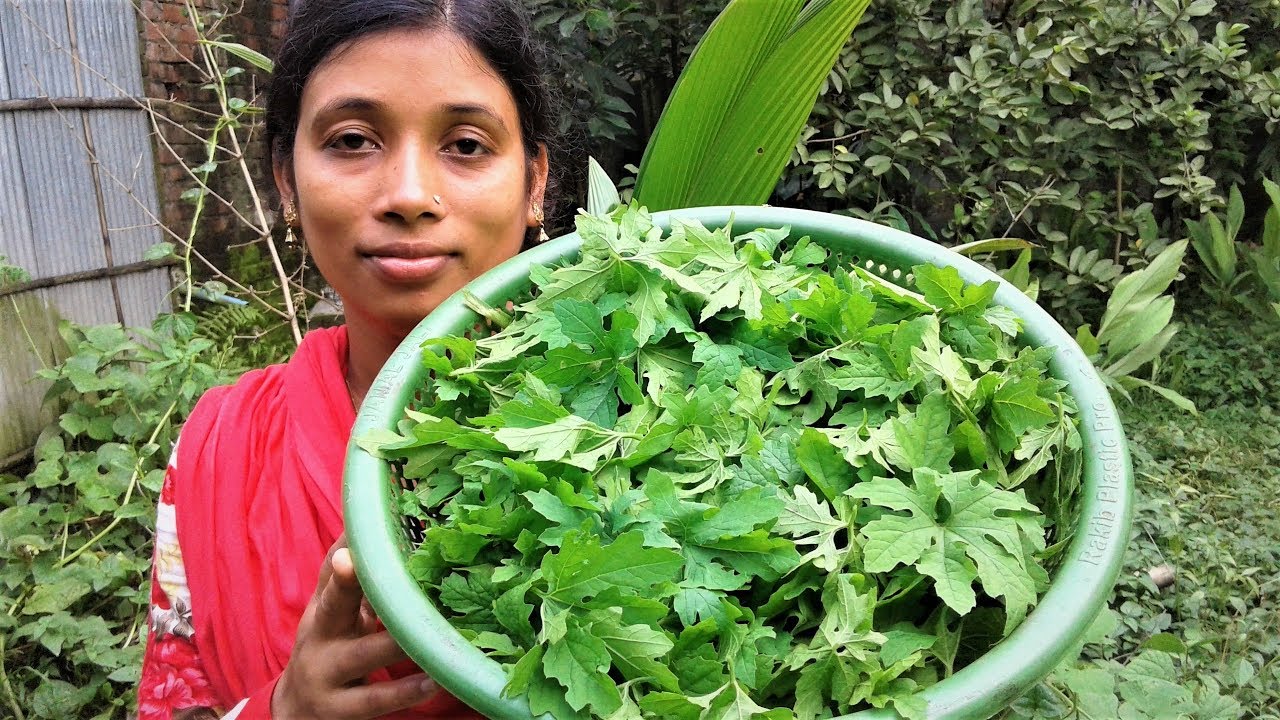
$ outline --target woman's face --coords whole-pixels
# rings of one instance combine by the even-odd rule
[[[330,55],[311,75],[303,91],[291,166],[276,164],[276,178],[284,200],[296,200],[303,236],[319,270],[342,299],[349,319],[372,324],[393,335],[404,336],[438,304],[469,281],[519,252],[527,228],[536,225],[534,203],[541,203],[547,172],[545,148],[530,162],[521,138],[519,113],[508,86],[469,43],[449,31],[397,30],[364,37]]]

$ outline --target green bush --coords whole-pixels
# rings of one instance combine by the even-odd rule
[[[165,315],[154,330],[125,331],[118,326],[80,327],[64,323],[61,330],[69,351],[65,362],[39,374],[53,383],[47,398],[63,410],[56,424],[44,430],[35,449],[34,469],[25,477],[0,474],[0,639],[0,711],[20,717],[60,719],[122,716],[132,705],[132,686],[137,681],[145,639],[155,503],[169,453],[181,423],[205,389],[233,378],[208,360],[214,343],[194,336],[194,321],[187,315]]]
[[[1145,201],[1155,203],[1158,221],[1180,213],[1196,215],[1224,204],[1224,183],[1264,175],[1278,160],[1280,118],[1280,69],[1279,7],[1271,2],[1060,0],[1034,2],[889,0],[876,4],[833,73],[802,144],[783,196],[837,210],[891,200],[906,218],[948,240],[972,240],[1005,234],[1008,228],[1029,230],[1046,239],[1087,221],[1089,239],[1100,245],[1138,236],[1131,219]],[[844,147],[851,172],[819,167],[811,152]]]
[[[889,0],[875,4],[830,78],[779,194],[788,202],[887,219],[951,243],[1012,234],[1043,243],[1042,271],[1047,299],[1073,323],[1080,319],[1071,310],[1092,286],[1108,287],[1118,273],[1110,264],[1145,260],[1144,224],[1154,223],[1168,235],[1181,236],[1181,219],[1223,206],[1226,184],[1267,174],[1280,155],[1280,5],[1273,2],[1046,0],[1040,2]],[[1094,253],[1094,261],[1081,268],[1082,253]]]

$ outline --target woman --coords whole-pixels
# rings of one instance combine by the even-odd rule
[[[306,0],[297,10],[283,41],[267,99],[267,138],[285,219],[299,229],[318,268],[344,302],[346,326],[309,333],[290,363],[249,373],[234,386],[209,391],[194,410],[174,450],[159,507],[150,632],[139,691],[139,719],[212,717],[267,718],[475,717],[414,667],[365,606],[341,532],[341,469],[355,410],[382,364],[417,322],[462,285],[516,253],[540,234],[555,122],[527,20],[517,0]]]

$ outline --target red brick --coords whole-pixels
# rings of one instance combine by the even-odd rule
[[[183,12],[184,8],[181,3],[171,2],[166,2],[162,8],[162,18],[167,22],[177,24],[184,24],[189,22]]]
[[[162,3],[152,0],[143,0],[139,5],[143,17],[153,22],[159,20],[162,12]]]
[[[162,43],[147,43],[144,54],[145,60],[150,63],[159,63],[164,62],[169,59],[170,51],[166,45]]]
[[[198,38],[195,29],[189,25],[178,27],[173,37],[175,43],[184,54],[193,53]]]

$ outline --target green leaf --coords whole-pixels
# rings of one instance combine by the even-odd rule
[[[1043,546],[1043,536],[1029,535],[1016,518],[1016,514],[1038,512],[1018,494],[997,488],[977,478],[977,471],[941,474],[929,468],[914,472],[915,487],[909,487],[896,479],[878,479],[855,485],[848,494],[892,510],[907,511],[907,515],[886,515],[863,526],[865,568],[871,572],[886,572],[899,565],[909,565],[935,580],[935,589],[946,604],[962,616],[973,608],[976,600],[970,584],[977,578],[988,596],[1005,598],[1007,614],[1006,633],[1021,621],[1048,576],[1036,566],[1032,551]],[[946,501],[946,512],[940,512],[941,499]]]
[[[897,400],[914,387],[917,381],[913,379],[899,379],[897,369],[882,354],[858,351],[843,353],[839,356],[846,364],[830,372],[825,383],[838,390],[853,391],[862,391],[866,398],[883,397],[889,400]]]
[[[504,697],[514,697],[526,692],[530,684],[538,673],[540,668],[544,650],[544,645],[538,644],[524,654],[514,665],[508,674],[508,683],[504,688],[503,693]]]
[[[642,547],[643,537],[637,530],[619,536],[607,546],[601,546],[597,538],[575,531],[566,533],[560,551],[543,556],[541,570],[547,582],[547,596],[565,604],[577,602],[612,587],[625,588],[637,593],[647,592],[658,582],[673,581],[683,562],[679,554],[666,549]]]
[[[827,436],[810,428],[805,428],[802,432],[796,451],[797,460],[811,482],[821,491],[828,501],[833,501],[852,485],[854,477],[854,470],[832,444]]]
[[[1038,395],[1038,384],[1034,377],[1005,381],[996,391],[992,403],[992,416],[996,425],[1004,434],[1006,441],[1003,445],[1006,449],[1011,449],[1014,441],[1030,430],[1042,427],[1056,420],[1056,414],[1044,399]]]
[[[935,392],[926,397],[916,408],[914,412],[902,413],[888,422],[893,442],[885,445],[885,453],[890,462],[907,472],[922,468],[929,468],[942,472],[949,471],[955,448],[950,436],[951,415],[949,402],[943,393]]]
[[[1114,378],[1132,374],[1143,366],[1156,360],[1179,330],[1177,325],[1167,325],[1172,309],[1172,298],[1168,299],[1169,314],[1164,314],[1158,308],[1148,319],[1149,325],[1147,329],[1135,331],[1134,336],[1145,335],[1149,328],[1161,325],[1158,333],[1142,340],[1141,344],[1130,349],[1127,354],[1105,366],[1101,372]],[[1108,353],[1110,357],[1112,347]]]
[[[1019,251],[1020,253],[1027,252],[1039,246],[1031,242],[1016,238],[990,238],[953,246],[949,248],[954,252],[970,257],[981,254],[1014,251]],[[1019,284],[1011,280],[1015,285]]]
[[[548,677],[556,679],[566,689],[565,698],[574,710],[582,710],[589,706],[599,715],[607,715],[621,706],[621,697],[617,687],[607,674],[611,664],[609,651],[605,643],[593,635],[571,616],[567,623],[566,635],[559,641],[550,644],[543,658],[543,669]]]
[[[66,718],[75,716],[83,705],[93,697],[95,687],[79,688],[63,680],[46,679],[39,684],[30,700],[30,710],[36,718]]]
[[[1232,254],[1234,257],[1234,243],[1244,219],[1244,202],[1238,185],[1233,185],[1230,191],[1227,210],[1226,233],[1226,239],[1232,244]]]
[[[609,432],[591,422],[576,415],[568,415],[546,425],[527,428],[513,427],[502,427],[494,433],[494,437],[509,449],[517,451],[533,451],[533,460],[542,461],[566,460],[578,451],[580,445],[589,439],[605,437]]]
[[[1117,284],[1107,304],[1097,335],[1099,342],[1105,345],[1113,339],[1117,321],[1127,316],[1146,312],[1152,302],[1166,291],[1179,272],[1187,244],[1186,239],[1172,244],[1164,250],[1145,268],[1125,276]]]
[[[669,297],[663,279],[656,273],[649,269],[629,266],[622,273],[631,280],[632,293],[629,302],[637,320],[637,324],[634,333],[634,339],[642,346],[647,344],[654,336],[663,320],[668,319],[674,314],[669,302]]]
[[[1254,666],[1246,658],[1242,658],[1236,663],[1235,674],[1235,684],[1239,686],[1245,686],[1252,680],[1256,673]]]
[[[201,39],[200,43],[221,49],[236,57],[249,63],[255,67],[267,73],[273,73],[273,63],[268,57],[240,43]]]
[[[1104,718],[1119,718],[1119,701],[1115,691],[1116,679],[1113,673],[1100,668],[1068,668],[1055,671],[1054,677],[1064,683],[1073,695],[1075,703],[1082,713],[1087,713],[1089,717]]]
[[[629,680],[648,679],[667,691],[679,691],[679,681],[669,668],[659,660],[670,652],[674,644],[667,634],[646,625],[624,625],[611,617],[592,623],[591,632],[602,641],[612,658],[613,665]]]
[[[1140,387],[1153,391],[1179,408],[1194,415],[1199,414],[1194,402],[1172,389],[1140,378],[1129,376],[1121,379],[1121,385],[1131,388]]]
[[[883,665],[888,666],[896,664],[917,652],[930,649],[938,639],[936,635],[918,629],[908,624],[902,624],[884,633],[885,641],[880,652],[880,660]]]
[[[802,10],[803,0],[755,1],[733,0],[704,34],[675,86],[642,158],[634,195],[638,202],[654,210],[705,205],[758,204],[767,201],[792,151],[792,147],[812,109],[817,92],[870,0],[815,0]]]
[[[985,308],[994,295],[998,286],[994,281],[975,286],[965,284],[954,267],[948,266],[918,265],[913,268],[916,286],[928,302],[944,312],[963,312]]]
[[[1151,649],[1174,654],[1185,654],[1187,649],[1184,643],[1176,636],[1169,633],[1159,633],[1149,638],[1141,644],[1144,649]]]
[[[171,242],[161,242],[148,248],[144,253],[142,259],[146,261],[157,260],[175,257],[174,249],[175,247]]]
[[[1280,184],[1264,178],[1263,187],[1271,202],[1271,207],[1264,213],[1264,223],[1262,239],[1262,248],[1266,256],[1280,261]]]
[[[588,157],[588,181],[586,211],[591,214],[602,214],[610,212],[621,203],[617,188],[606,172],[593,157]]]
[[[828,504],[801,484],[794,488],[794,498],[788,500],[774,527],[775,532],[792,536],[796,545],[815,547],[801,558],[802,562],[812,562],[818,567],[829,572],[836,572],[842,564],[843,556],[848,549],[838,547],[836,542],[837,532],[852,530],[852,523],[845,519],[834,516]]]
[[[1117,690],[1126,703],[1140,708],[1151,717],[1177,717],[1191,712],[1195,706],[1190,689],[1181,683],[1171,655],[1156,650],[1144,650],[1131,660],[1125,668]]]
[[[695,342],[692,358],[694,362],[702,365],[697,377],[697,382],[701,385],[716,386],[727,383],[731,384],[737,380],[743,369],[743,350],[734,346],[717,344],[704,337]]]
[[[575,299],[562,299],[554,303],[553,310],[554,316],[559,322],[559,331],[568,341],[588,349],[603,349],[606,344],[602,313],[595,303]]]
[[[790,717],[791,713],[785,709],[770,710],[755,703],[746,691],[734,680],[719,689],[706,695],[688,698],[689,701],[705,709],[699,716],[699,720],[748,720],[752,718],[763,718],[767,720],[783,720]]]

